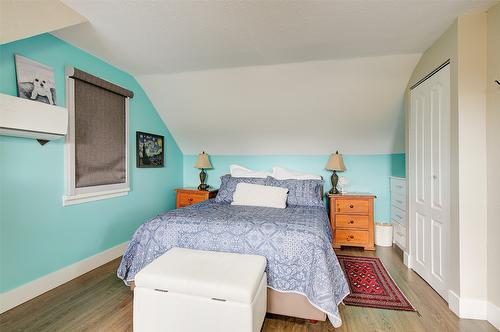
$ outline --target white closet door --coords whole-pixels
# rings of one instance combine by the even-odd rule
[[[448,274],[450,209],[449,205],[450,183],[450,66],[447,65],[411,91],[411,102],[409,168],[409,211],[410,233],[410,255],[411,267],[435,289],[443,298],[447,299],[448,288],[447,284]]]

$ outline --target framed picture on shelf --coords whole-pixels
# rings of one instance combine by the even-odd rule
[[[16,54],[15,57],[16,71],[18,91],[18,95],[19,97],[49,104],[56,105],[56,93],[55,76],[53,68],[30,59]]]
[[[165,148],[164,136],[148,133],[136,131],[136,166],[139,168],[155,168],[164,167],[164,146]]]

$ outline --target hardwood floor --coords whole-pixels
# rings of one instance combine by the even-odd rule
[[[117,259],[36,298],[5,313],[0,316],[0,332],[12,331],[132,331],[132,292],[116,276],[116,270],[119,263]],[[267,315],[262,331],[271,331],[316,332],[323,331],[392,331],[497,331],[494,327],[485,321],[465,320],[457,318],[449,309],[445,301],[435,292],[416,274],[404,266],[398,249],[377,247],[376,252],[365,252],[352,249],[340,251],[344,254],[380,257],[394,280],[420,313],[398,311],[357,307],[340,305],[343,325],[335,330],[328,321],[314,324],[304,320],[274,315]]]

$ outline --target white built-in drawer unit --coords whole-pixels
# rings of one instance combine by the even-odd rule
[[[403,251],[407,251],[407,229],[408,225],[407,220],[407,212],[406,205],[407,207],[406,192],[406,179],[399,177],[390,177],[391,197],[391,220],[393,224],[394,236],[394,243],[400,247]]]

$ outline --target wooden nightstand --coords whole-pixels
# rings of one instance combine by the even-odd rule
[[[333,248],[339,248],[342,246],[357,246],[362,247],[366,250],[375,250],[374,239],[374,210],[373,206],[376,196],[366,193],[353,193],[351,194],[328,195],[330,202],[330,221],[333,233]]]
[[[211,198],[213,198],[217,195],[218,189],[199,190],[196,188],[181,188],[176,190],[177,195],[176,198],[176,208],[180,208],[201,202]]]

